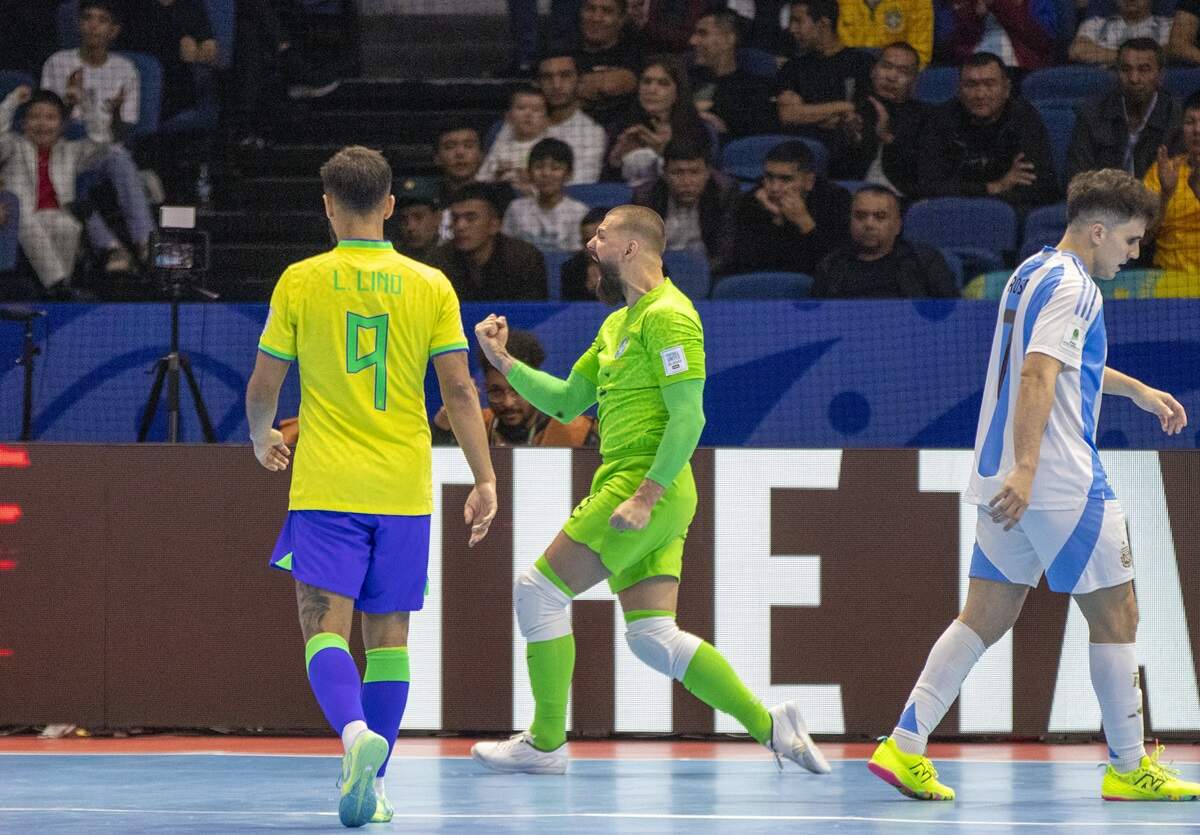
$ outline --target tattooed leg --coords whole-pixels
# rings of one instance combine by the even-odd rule
[[[307,643],[314,635],[324,632],[337,634],[348,641],[353,621],[354,601],[347,597],[296,581],[297,599],[300,623],[304,639]]]

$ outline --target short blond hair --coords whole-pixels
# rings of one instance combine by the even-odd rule
[[[626,204],[612,208],[607,215],[613,219],[616,228],[640,240],[648,246],[651,251],[660,256],[665,251],[666,237],[665,223],[660,215],[652,209],[642,206]]]

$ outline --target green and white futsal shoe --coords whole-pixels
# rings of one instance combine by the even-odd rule
[[[376,810],[370,821],[372,823],[387,823],[391,821],[394,815],[394,809],[386,796],[377,794]]]
[[[471,753],[473,759],[491,770],[507,773],[562,774],[566,772],[569,761],[566,743],[551,751],[543,751],[532,745],[532,737],[528,731],[523,731],[501,742],[480,742],[472,746]]]
[[[793,701],[788,701],[768,709],[773,721],[771,739],[767,747],[775,754],[777,763],[782,770],[782,758],[786,758],[814,774],[827,774],[832,771],[828,762],[809,734],[797,703]]]
[[[350,748],[345,754],[342,761],[341,794],[339,805],[339,819],[344,826],[351,828],[361,827],[373,818],[377,806],[374,782],[376,774],[388,755],[388,743],[383,737],[369,730],[365,730],[358,734]]]

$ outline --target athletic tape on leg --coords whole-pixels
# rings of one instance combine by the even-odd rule
[[[568,609],[571,599],[548,578],[533,566],[519,576],[514,586],[514,606],[522,635],[530,642],[549,641],[572,633],[571,620]]]
[[[674,679],[682,681],[686,671],[702,641],[698,637],[679,629],[674,618],[666,617],[651,617],[632,621],[627,628],[626,639],[630,648],[638,658],[652,668]]]

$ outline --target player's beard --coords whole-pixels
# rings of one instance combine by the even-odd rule
[[[608,264],[598,260],[597,262],[600,272],[600,279],[596,288],[596,294],[599,300],[611,306],[618,306],[625,301],[623,286],[620,277],[619,268],[613,264]]]

